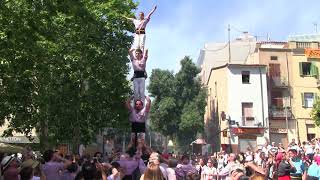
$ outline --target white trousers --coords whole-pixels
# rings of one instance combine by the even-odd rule
[[[145,78],[143,77],[139,78],[135,78],[133,79],[134,91],[134,100],[141,100],[144,104],[145,102]]]
[[[131,48],[136,49],[140,49],[144,52],[145,43],[146,35],[144,34],[135,34],[134,38],[133,47]]]

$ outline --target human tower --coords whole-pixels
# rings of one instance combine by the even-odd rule
[[[134,96],[133,96],[127,101],[126,105],[130,113],[129,118],[131,125],[131,139],[132,143],[137,144],[137,140],[139,139],[144,143],[145,135],[145,125],[147,118],[151,105],[151,101],[149,97],[145,95],[145,80],[147,77],[146,68],[146,64],[148,57],[148,49],[145,49],[146,31],[146,26],[150,20],[151,16],[156,10],[157,6],[154,6],[150,13],[145,17],[143,12],[139,12],[139,16],[137,19],[125,17],[127,19],[133,22],[135,28],[135,32],[134,41],[129,53],[130,58],[134,72],[132,79],[133,83]]]

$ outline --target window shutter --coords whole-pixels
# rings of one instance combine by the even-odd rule
[[[315,69],[314,67],[315,71],[314,69],[315,73],[315,76],[317,80],[319,77],[319,68],[315,65],[314,64]]]
[[[319,97],[317,93],[313,93],[313,96],[314,100],[313,104],[316,104],[319,99]]]
[[[303,76],[303,73],[302,62],[299,62],[299,68],[300,76]]]
[[[306,107],[305,106],[304,93],[301,93],[302,107]]]
[[[317,78],[318,74],[317,70],[318,72],[318,70],[317,66],[313,63],[312,62],[310,69],[311,73],[310,71],[311,76],[313,76]]]

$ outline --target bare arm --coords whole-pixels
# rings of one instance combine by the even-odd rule
[[[144,57],[147,62],[148,56],[148,49],[146,49],[145,52]]]
[[[132,110],[131,101],[133,99],[133,95],[131,98],[126,101],[126,108],[129,110],[127,111],[131,111]]]
[[[133,18],[127,17],[123,15],[122,17],[128,20],[133,21],[135,19]]]
[[[132,61],[134,58],[134,54],[133,53],[135,49],[131,48],[129,51],[130,60]]]
[[[151,15],[154,13],[157,8],[157,6],[154,6],[154,7],[147,16],[146,19],[150,19]]]
[[[249,167],[256,172],[257,172],[263,175],[266,175],[266,173],[264,169],[260,167],[255,165],[256,164],[250,163],[245,163],[245,166],[248,167]]]
[[[147,103],[146,106],[146,112],[149,112],[151,107],[151,101],[149,96],[146,96]]]

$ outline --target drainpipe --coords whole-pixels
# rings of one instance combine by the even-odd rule
[[[263,127],[265,127],[265,116],[264,112],[265,114],[264,109],[264,102],[263,91],[263,87],[262,80],[263,80],[262,76],[261,67],[259,67],[260,81],[260,87],[261,95],[261,99],[262,107],[261,105],[262,111],[262,117],[263,123]]]
[[[289,105],[291,109],[291,96],[290,83],[289,78],[290,80],[289,73],[288,57],[288,52],[286,52],[286,60],[287,76],[287,82],[288,86],[289,98],[288,96],[289,100]],[[287,136],[287,140],[288,144],[290,142],[289,137],[289,128],[288,113],[288,107],[285,107],[286,122]],[[286,101],[288,100],[287,98]]]

